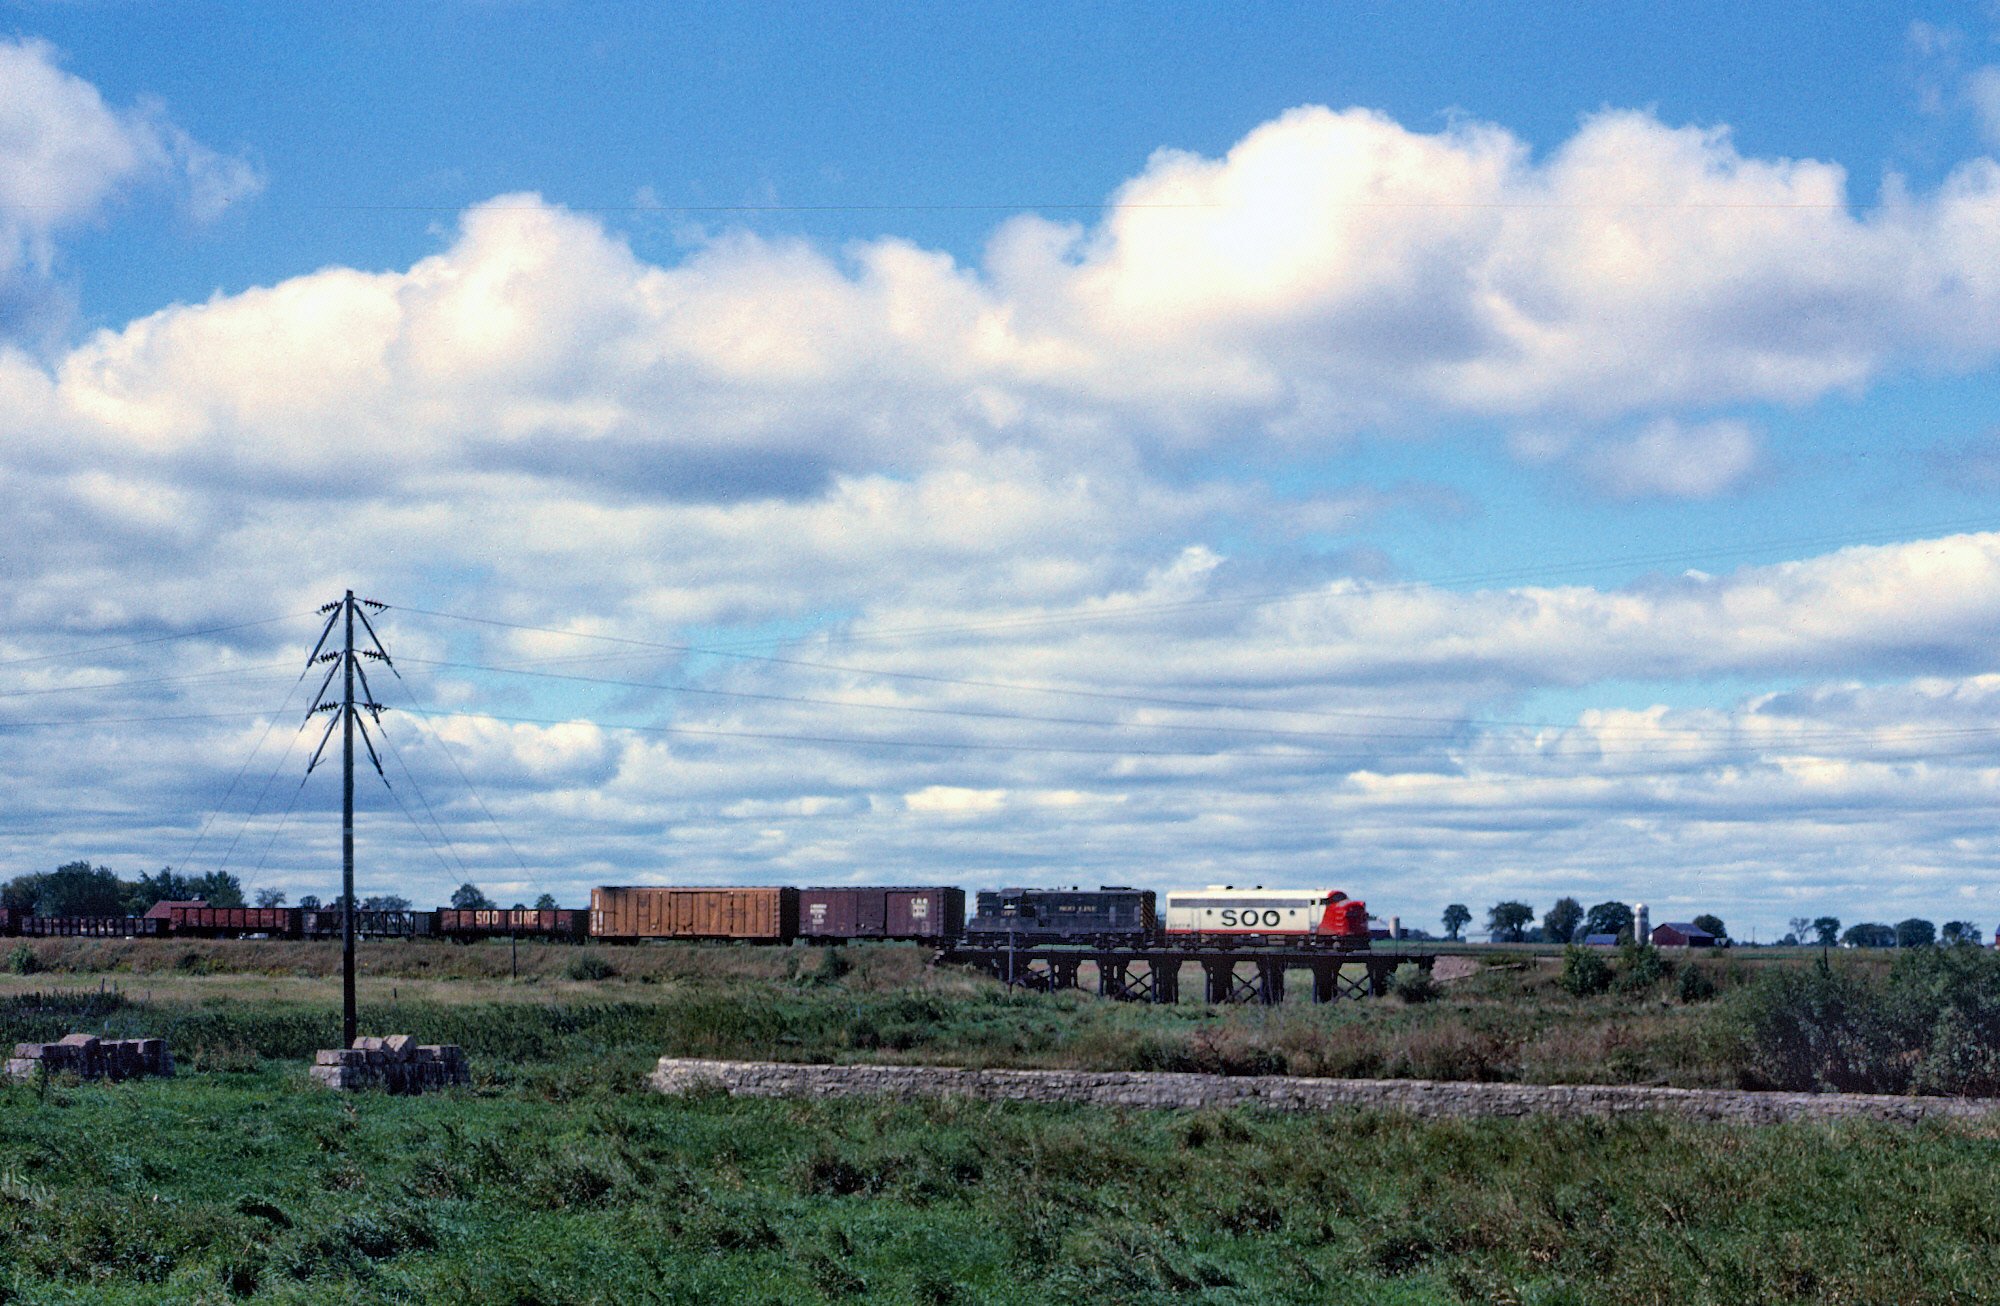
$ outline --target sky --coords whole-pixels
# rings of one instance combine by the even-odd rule
[[[350,589],[382,604],[385,778],[360,785],[359,888],[435,902],[469,879],[503,902],[615,883],[1255,884],[1338,888],[1423,928],[1449,903],[1645,901],[1657,922],[1714,911],[1741,937],[1777,938],[1795,917],[2000,921],[2000,8],[1889,7],[1191,4],[629,6],[516,3],[252,7],[12,0],[0,14],[0,875],[86,858],[123,872],[222,869],[295,897],[338,885],[339,780],[305,773],[316,608]]]

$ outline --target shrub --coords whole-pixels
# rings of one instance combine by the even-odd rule
[[[1650,945],[1631,944],[1622,949],[1616,985],[1620,992],[1630,993],[1639,992],[1653,987],[1669,974],[1668,968],[1658,949]]]
[[[1787,1089],[1868,1092],[1900,1092],[1908,1085],[1908,1059],[1899,1056],[1881,995],[1863,979],[1822,959],[1807,969],[1777,969],[1740,993],[1735,1007],[1745,1078],[1755,1085]]]
[[[581,953],[570,961],[565,969],[566,978],[575,981],[599,981],[611,978],[618,974],[616,967],[597,951],[587,951]]]
[[[1427,1003],[1439,996],[1440,988],[1429,971],[1413,963],[1406,963],[1396,968],[1391,978],[1391,991],[1405,1002],[1411,1004]]]
[[[34,950],[25,943],[19,943],[9,952],[7,958],[7,968],[9,972],[18,975],[34,974],[40,967],[40,961]]]
[[[1612,976],[1611,968],[1604,958],[1592,948],[1570,945],[1564,949],[1561,984],[1571,995],[1581,997],[1602,993],[1610,986]]]
[[[1717,995],[1717,986],[1714,979],[1704,968],[1694,965],[1686,965],[1680,969],[1676,984],[1678,999],[1684,1003],[1693,1003],[1711,1000]]]
[[[1890,972],[1886,985],[1889,1020],[1910,1054],[1918,1057],[1913,1086],[1922,1092],[1982,1095],[2000,1093],[2000,956],[1978,949],[1922,949],[1904,951]]]

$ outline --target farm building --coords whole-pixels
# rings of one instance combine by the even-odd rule
[[[1652,945],[1660,947],[1714,947],[1717,941],[1713,934],[1690,923],[1664,923],[1653,929],[1650,938]]]

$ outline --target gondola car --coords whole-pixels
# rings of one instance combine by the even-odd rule
[[[977,893],[974,917],[966,924],[966,941],[973,947],[1037,946],[1068,944],[1102,947],[1141,947],[1152,941],[1156,927],[1156,896],[1154,891],[1107,885],[1099,890],[1012,888]]]
[[[568,941],[580,940],[585,934],[589,915],[584,911],[568,909],[466,909],[440,908],[434,913],[435,931],[439,937],[458,941],[502,937]]]
[[[396,938],[429,938],[435,933],[436,913],[431,911],[364,909],[354,912],[354,926],[357,937],[365,939]],[[339,908],[300,908],[303,937],[318,939],[340,939],[343,933],[342,914]]]

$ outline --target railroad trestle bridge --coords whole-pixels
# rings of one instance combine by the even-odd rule
[[[1385,996],[1396,968],[1412,963],[1428,974],[1440,954],[1431,952],[1367,951],[1257,947],[1228,948],[1039,946],[1035,947],[978,946],[949,948],[937,954],[936,963],[965,965],[990,975],[1009,987],[1046,992],[1081,989],[1080,974],[1087,963],[1094,969],[1096,993],[1115,1000],[1171,1004],[1181,1001],[1183,969],[1191,963],[1200,970],[1203,999],[1212,1004],[1279,1004],[1285,1001],[1288,971],[1309,972],[1311,1001],[1321,1003]]]

